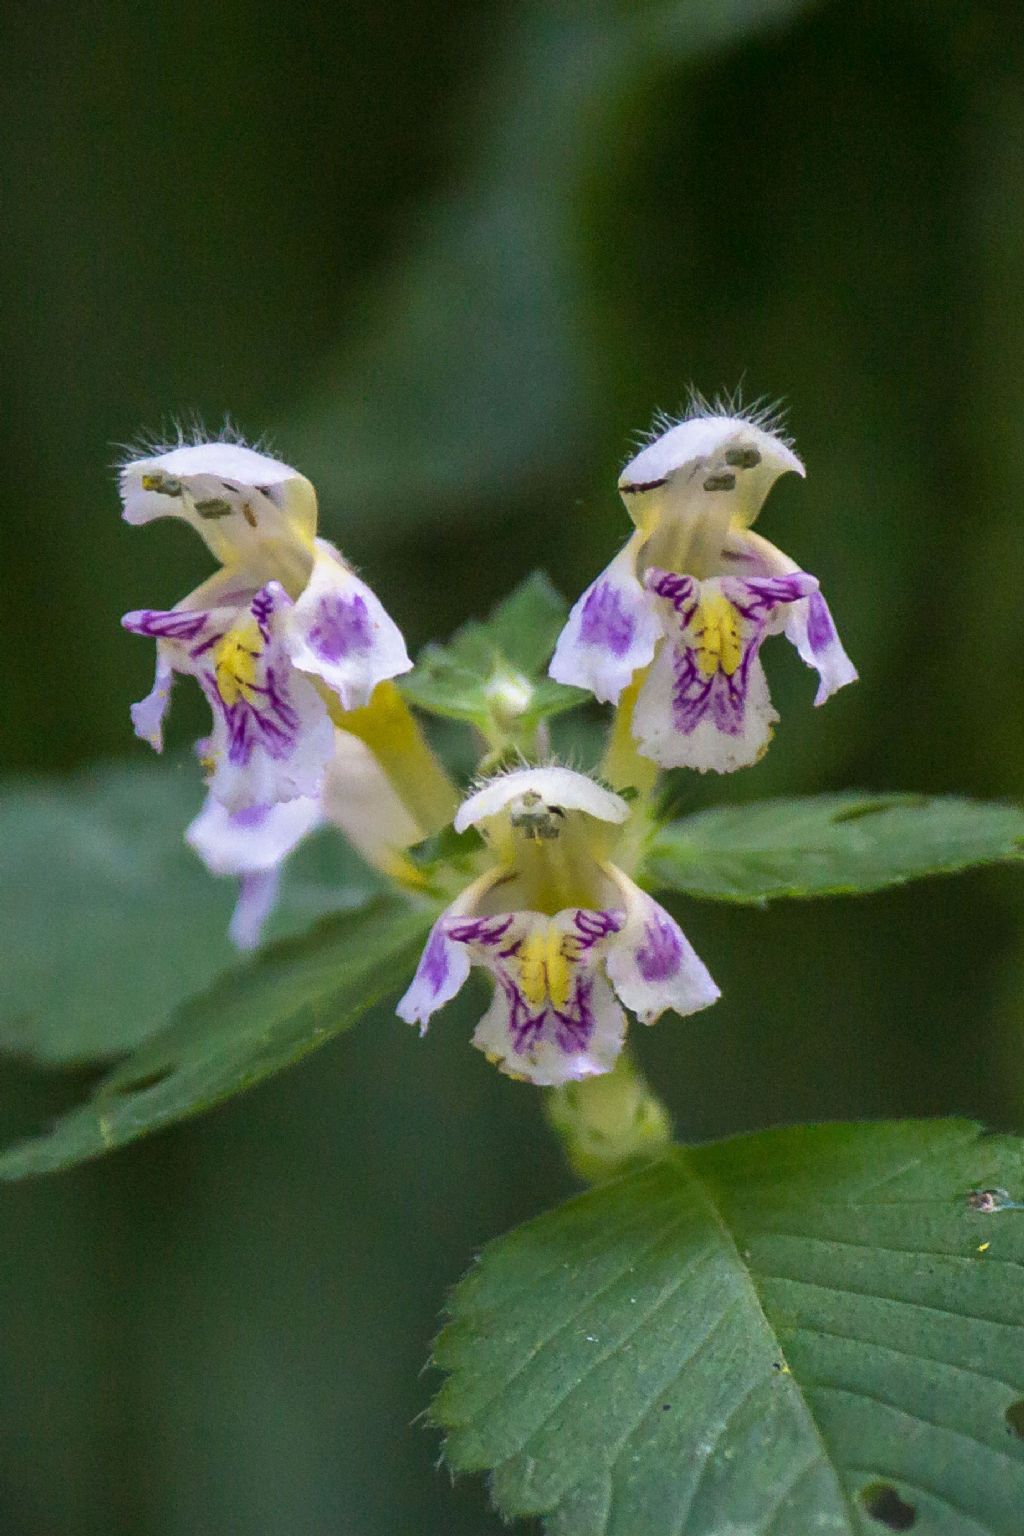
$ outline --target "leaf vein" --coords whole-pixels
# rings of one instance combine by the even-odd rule
[[[758,1237],[769,1236],[827,1246],[850,1248],[875,1254],[901,1255],[916,1258],[935,1258],[946,1259],[977,1267],[979,1260],[976,1256],[939,1250],[930,1250],[897,1247],[822,1236],[810,1233],[793,1232],[773,1227],[758,1230]],[[986,1253],[983,1261],[986,1267],[1003,1266],[1015,1269],[1024,1269],[1024,1262],[1013,1258],[1001,1258]]]
[[[927,1428],[944,1432],[968,1442],[979,1449],[1002,1461],[1007,1462],[1018,1472],[1024,1472],[1024,1462],[1005,1449],[991,1444],[970,1431],[953,1427],[928,1418],[885,1397],[857,1388],[829,1382],[807,1382],[804,1389],[808,1392],[826,1393],[851,1397],[864,1402],[874,1403]]]
[[[627,1332],[588,1361],[584,1370],[552,1404],[538,1423],[532,1426],[520,1442],[509,1454],[508,1459],[522,1451],[528,1442],[544,1429],[558,1411],[584,1384],[593,1371],[613,1355],[625,1347],[636,1334],[644,1328],[661,1308],[675,1296],[694,1268],[699,1267],[699,1260],[716,1257],[712,1251],[706,1249],[691,1259],[671,1284],[645,1313],[638,1317]],[[722,1320],[720,1316],[710,1331]]]
[[[578,1320],[594,1303],[623,1280],[642,1258],[655,1248],[675,1229],[683,1226],[691,1213],[678,1211],[671,1221],[658,1231],[654,1238],[632,1254],[628,1263],[623,1266],[597,1290],[588,1294],[580,1305],[534,1345],[516,1368],[498,1384],[494,1392],[474,1407],[474,1416],[490,1406],[496,1398],[505,1394],[512,1383],[534,1364],[538,1357]],[[696,1259],[707,1255],[709,1250],[703,1249],[690,1259],[677,1279],[680,1283]],[[518,1452],[533,1433],[532,1428],[521,1444],[509,1453],[509,1458]]]
[[[975,1313],[960,1313],[928,1303],[889,1295],[871,1290],[862,1290],[830,1283],[820,1283],[800,1277],[760,1271],[762,1281],[805,1287],[823,1291],[831,1295],[855,1296],[888,1303],[951,1318],[962,1324],[965,1320],[1017,1334],[1015,1325],[996,1318],[981,1316]]]
[[[1022,1389],[1020,1383],[1012,1383],[974,1367],[905,1349],[876,1340],[821,1327],[816,1324],[802,1322],[796,1326],[795,1332],[804,1332],[827,1338],[832,1338],[856,1344],[862,1348],[873,1348],[897,1355],[917,1363],[933,1364],[942,1368],[968,1374],[993,1385],[1002,1386],[1015,1395]]]

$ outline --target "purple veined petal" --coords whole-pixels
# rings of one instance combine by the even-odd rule
[[[608,948],[604,967],[621,1002],[645,1024],[652,1024],[669,1008],[683,1017],[707,1007],[719,999],[719,989],[671,914],[618,870],[610,870],[623,893],[627,922]]]
[[[490,971],[496,987],[491,1004],[474,1033],[473,1042],[505,1074],[548,1087],[609,1071],[621,1049],[627,1022],[603,974],[602,956],[625,920],[623,912],[568,908],[552,917],[534,912],[505,913],[450,922],[447,931],[453,941],[468,946],[474,963]]]
[[[645,574],[648,587],[658,604],[666,637],[643,681],[633,713],[632,729],[639,751],[664,767],[691,767],[701,771],[729,772],[756,762],[768,744],[777,715],[772,706],[758,652],[776,607],[801,595],[814,580],[799,573],[788,579],[717,578],[705,581],[652,568]]]
[[[428,1018],[461,988],[472,964],[489,971],[495,988],[491,1004],[474,1033],[473,1042],[506,1074],[540,1084],[554,1085],[609,1071],[621,1050],[627,1020],[603,972],[603,956],[626,920],[624,912],[569,909],[550,917],[534,912],[507,912],[483,915],[471,910],[480,894],[496,881],[492,871],[455,902],[433,927],[413,982],[396,1009],[400,1017],[425,1029]]]
[[[549,669],[550,676],[557,681],[589,690],[601,702],[616,703],[637,669],[650,663],[661,629],[647,592],[636,575],[636,557],[644,536],[634,535],[615,559],[577,601],[558,640]]]
[[[210,738],[210,790],[229,810],[236,811],[319,795],[334,745],[334,730],[324,703],[314,685],[293,668],[282,639],[282,624],[292,604],[279,584],[272,581],[254,595],[249,606],[212,644],[194,647],[188,660],[211,704],[214,722]]]
[[[214,723],[210,738],[212,773],[208,782],[212,794],[232,811],[242,811],[253,806],[318,796],[333,748],[334,729],[323,702],[315,688],[276,657],[262,666],[256,682],[241,692],[232,703],[225,700],[213,673],[201,680],[214,711]]]
[[[260,590],[261,583],[252,579],[251,572],[233,571],[218,571],[170,610],[142,609],[125,614],[120,623],[129,632],[158,641],[158,653],[175,672],[196,676],[208,662],[208,654],[248,609]]]
[[[719,584],[723,595],[752,623],[767,625],[776,610],[797,603],[818,591],[818,579],[805,572],[797,570],[784,575],[757,576],[748,578],[728,576],[719,579]]]
[[[453,920],[449,910],[437,920],[432,928],[411,985],[396,1006],[396,1013],[405,1022],[419,1024],[421,1035],[425,1033],[430,1017],[458,993],[468,977],[471,966],[470,954],[464,944],[454,942],[449,936],[448,929]]]
[[[225,573],[220,572],[171,610],[137,610],[124,615],[120,623],[128,631],[156,641],[157,655],[154,683],[151,693],[130,708],[135,733],[159,752],[163,745],[163,720],[168,706],[175,671],[196,676],[204,664],[202,658],[213,649],[233,622],[237,612],[238,596],[230,593],[224,600]]]
[[[504,1074],[542,1086],[558,1086],[611,1071],[623,1047],[628,1021],[607,980],[598,970],[578,979],[568,1006],[560,1011],[530,1009],[519,990],[498,979],[492,1001],[473,1034],[473,1042]]]
[[[173,610],[141,610],[126,615],[121,622],[128,630],[157,640],[159,661],[158,685],[165,683],[168,669],[196,677],[211,706],[213,723],[203,756],[213,795],[230,810],[237,811],[319,794],[334,744],[334,729],[316,685],[294,668],[285,646],[283,633],[292,605],[282,586],[274,580],[251,592],[234,572],[220,572]],[[160,723],[158,688],[134,712],[137,728],[156,731]],[[212,600],[217,606],[196,606],[203,597]]]
[[[825,599],[818,590],[803,602],[794,605],[787,618],[785,633],[804,662],[819,673],[819,684],[814,701],[816,707],[824,704],[833,693],[858,679],[858,673],[844,649]]]
[[[817,588],[789,606],[780,609],[768,628],[770,632],[784,631],[805,664],[818,671],[820,680],[814,703],[820,707],[835,691],[858,679],[858,673],[843,648],[826,601]],[[789,556],[761,536],[748,530],[732,533],[725,554],[735,567],[755,575],[788,578],[799,573],[799,569]]]
[[[746,652],[744,668],[723,681],[703,675],[692,649],[665,642],[645,677],[632,717],[632,730],[639,752],[665,768],[688,767],[700,772],[728,773],[757,762],[766,749],[779,716],[772,705],[763,667],[755,650]]]
[[[412,665],[401,632],[371,589],[348,568],[330,544],[318,539],[312,575],[287,620],[286,644],[295,667],[321,678],[338,696],[346,711],[366,706],[376,684],[410,670]]]

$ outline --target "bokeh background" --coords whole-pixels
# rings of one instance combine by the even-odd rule
[[[767,658],[784,723],[764,764],[730,780],[681,785],[684,806],[845,786],[1019,796],[1024,762],[1024,26],[1017,0],[590,0],[577,4],[348,0],[343,6],[15,1],[5,8],[0,343],[2,766],[12,774],[46,775],[144,751],[130,736],[126,706],[149,686],[151,650],[118,630],[122,610],[172,603],[208,570],[203,549],[179,526],[123,527],[109,469],[119,443],[193,413],[217,427],[227,414],[311,475],[320,488],[325,529],[357,561],[416,646],[477,614],[539,564],[573,597],[616,548],[626,526],[613,481],[634,433],[696,386],[784,397],[809,480],[780,483],[761,522],[765,533],[821,577],[863,682],[814,712],[811,679],[782,645]],[[471,1020],[455,1008],[422,1045],[386,1011],[252,1095],[91,1168],[3,1193],[0,1274],[0,1532],[17,1536],[497,1536],[482,1487],[449,1485],[433,1435],[416,1422],[432,1386],[420,1372],[444,1295],[480,1244],[570,1188],[529,1090],[501,1079],[465,1044]],[[1024,889],[1006,869],[865,900],[752,912],[691,907],[680,914],[726,993],[712,1013],[644,1035],[642,1057],[688,1136],[704,1136],[798,1118],[964,1111],[1016,1129],[1024,1122]],[[0,1071],[0,1117],[8,1137],[33,1128],[79,1086],[11,1060]],[[200,717],[183,706],[175,730],[183,743]]]

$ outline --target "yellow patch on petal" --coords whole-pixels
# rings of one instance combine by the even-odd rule
[[[727,676],[732,676],[739,667],[742,657],[742,643],[739,616],[735,608],[719,591],[702,594],[690,628],[696,640],[695,649],[698,665],[705,676],[712,677],[720,670]]]
[[[217,687],[226,706],[230,708],[241,698],[248,701],[248,692],[256,686],[258,662],[263,649],[264,642],[256,622],[251,620],[245,624],[228,630],[214,651],[214,664]]]
[[[535,927],[523,940],[518,956],[520,988],[527,1002],[534,1008],[541,1008],[549,998],[554,1008],[565,1009],[571,996],[573,966],[579,960],[579,941],[561,930],[555,923]]]

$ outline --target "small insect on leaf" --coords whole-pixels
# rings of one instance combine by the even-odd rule
[[[1024,1202],[1014,1200],[1006,1189],[999,1188],[972,1190],[967,1194],[967,1203],[970,1209],[986,1214],[990,1214],[1005,1210],[1024,1210]]]

